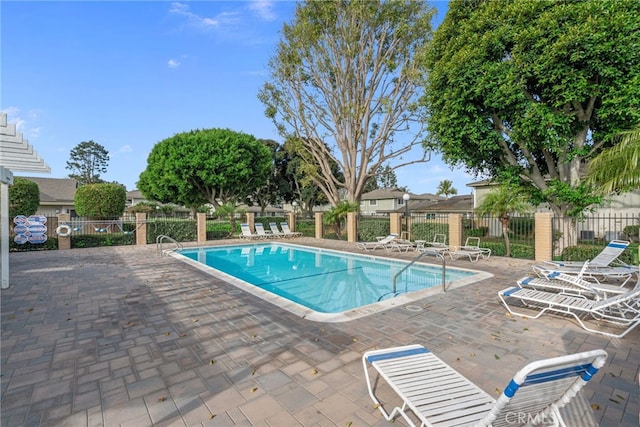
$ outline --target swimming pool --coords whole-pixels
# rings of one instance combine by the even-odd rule
[[[401,272],[408,262],[373,256],[361,255],[283,243],[256,243],[230,246],[204,247],[176,251],[173,255],[205,271],[221,276],[238,287],[308,319],[320,321],[342,321],[349,320],[419,299],[429,291],[441,292],[442,276],[442,266],[416,263]],[[489,273],[457,268],[447,268],[445,279],[448,287],[463,285],[490,277]],[[398,273],[395,292],[392,278]]]

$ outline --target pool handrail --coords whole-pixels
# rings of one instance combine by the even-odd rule
[[[397,297],[397,278],[412,265],[416,262],[423,256],[429,252],[422,252],[412,260],[406,265],[397,273],[393,276],[393,295]],[[446,293],[446,259],[442,253],[436,252],[432,253],[430,252],[428,253],[434,255],[442,259],[442,291]]]
[[[162,245],[164,240],[168,240],[176,245],[177,246],[170,251],[177,251],[183,249],[183,247],[181,243],[167,235],[158,235],[156,238],[156,253],[161,256],[164,252],[165,253],[162,249]]]

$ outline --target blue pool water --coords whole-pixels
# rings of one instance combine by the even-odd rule
[[[278,243],[259,243],[257,244],[187,249],[180,250],[179,254],[239,280],[320,313],[338,313],[390,299],[400,295],[442,285],[442,267],[418,263],[414,264],[398,276],[395,295],[393,291],[393,277],[408,263],[384,258]],[[476,275],[476,271],[447,268],[445,279],[447,283]]]

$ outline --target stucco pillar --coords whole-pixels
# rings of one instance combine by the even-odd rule
[[[71,232],[68,236],[64,236],[58,235],[58,250],[71,250]],[[70,225],[70,214],[58,214],[57,216],[58,224],[60,225],[66,223]]]
[[[315,220],[315,238],[320,239],[322,239],[324,234],[323,213],[321,212],[317,212],[314,214]]]
[[[357,241],[357,224],[358,220],[356,212],[347,212],[347,242],[353,243]]]
[[[147,218],[147,213],[136,213],[136,245],[147,245],[147,224],[146,226]]]
[[[291,231],[295,232],[297,228],[296,221],[296,217],[295,212],[290,212],[287,214],[288,218],[288,224]]]
[[[462,246],[463,232],[463,214],[449,214],[449,247]]]
[[[402,230],[402,214],[398,213],[391,213],[390,216],[390,234],[396,234],[400,237]]]
[[[198,212],[196,218],[197,216],[197,242],[202,243],[202,242],[206,242],[207,238],[206,237],[206,213],[204,213]]]
[[[535,221],[535,239],[534,248],[536,261],[548,261],[553,259],[553,214],[550,212],[539,212],[534,215]]]

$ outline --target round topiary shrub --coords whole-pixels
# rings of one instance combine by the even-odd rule
[[[40,202],[40,194],[38,185],[34,182],[22,177],[14,177],[14,181],[9,190],[9,217],[13,218],[18,215],[30,216],[37,212]]]
[[[124,213],[126,202],[126,191],[124,187],[118,184],[104,183],[80,186],[76,191],[74,202],[76,212],[81,216],[96,218],[102,218],[119,217]]]

